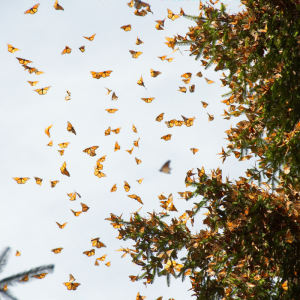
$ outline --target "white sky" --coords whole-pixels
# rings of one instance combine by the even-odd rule
[[[141,274],[139,266],[133,266],[129,257],[121,259],[122,253],[113,251],[123,246],[132,246],[132,241],[123,242],[116,239],[118,232],[105,219],[112,213],[129,218],[130,214],[142,206],[133,199],[128,198],[127,194],[138,194],[145,204],[140,212],[144,217],[154,209],[160,211],[158,195],[164,192],[165,197],[173,193],[175,206],[181,214],[185,209],[191,209],[200,198],[186,202],[176,193],[194,189],[185,187],[184,180],[187,170],[203,167],[208,171],[219,166],[223,169],[223,176],[239,179],[251,162],[239,162],[234,158],[228,158],[223,166],[217,154],[227,145],[225,130],[241,119],[225,120],[221,116],[226,106],[220,103],[222,94],[228,92],[228,88],[221,88],[221,72],[216,73],[213,69],[205,70],[201,63],[188,56],[188,47],[174,53],[164,43],[166,38],[177,34],[184,35],[195,23],[182,17],[174,21],[166,19],[164,31],[156,31],[155,20],[161,20],[167,17],[167,8],[178,14],[181,6],[186,14],[198,15],[199,1],[150,1],[152,13],[140,18],[134,15],[134,9],[127,6],[128,1],[114,0],[59,1],[65,10],[57,11],[53,8],[54,0],[43,0],[35,15],[24,15],[24,11],[35,5],[35,1],[10,0],[4,3],[0,13],[0,17],[5,27],[1,34],[0,54],[2,58],[0,116],[1,209],[0,214],[1,251],[9,245],[13,250],[1,278],[42,265],[55,264],[54,273],[47,276],[43,280],[31,279],[27,284],[18,284],[10,288],[12,294],[22,300],[107,299],[135,299],[137,292],[149,299],[155,299],[163,295],[165,299],[173,298],[180,300],[190,298],[190,280],[171,280],[171,288],[167,287],[165,277],[157,278],[154,284],[145,288],[142,282],[131,283],[128,276]],[[192,127],[166,128],[165,120],[181,119],[181,115],[196,118]],[[186,86],[180,77],[185,71],[193,74],[190,84],[196,84],[195,93],[178,93],[179,86]],[[96,256],[88,257],[81,252],[92,249],[90,239],[98,237],[106,244],[107,248],[96,249]],[[26,72],[15,57],[33,60],[32,66],[45,73],[39,76]],[[93,174],[97,159],[106,154],[103,171],[107,177],[100,179]],[[80,285],[76,291],[68,291],[62,283],[67,281],[72,273]],[[113,70],[109,78],[93,79],[89,71],[100,71]],[[81,211],[80,201],[90,206],[90,210],[75,218],[70,209]],[[170,175],[158,171],[165,162],[170,159],[172,171]],[[93,158],[81,151],[89,146],[99,146]],[[104,132],[110,125],[112,129],[121,127],[120,133],[104,137]],[[64,155],[60,157],[58,143],[71,142]],[[18,185],[11,177],[31,177],[25,185]],[[126,152],[139,137],[141,145],[131,155]],[[112,89],[120,98],[116,101],[111,101],[111,94],[107,97],[105,87]],[[68,194],[75,190],[83,197],[70,203]],[[60,168],[65,160],[71,178],[61,175]],[[52,86],[46,95],[40,96],[33,89]],[[203,228],[201,212],[195,220],[194,230]],[[67,121],[71,121],[77,132],[76,136],[66,130]],[[95,267],[95,258],[107,254],[106,261]],[[232,11],[238,11],[239,2],[226,1]],[[128,50],[143,51],[142,55],[137,59],[132,58]],[[7,43],[22,50],[12,54],[7,51]],[[60,55],[65,46],[73,48],[70,55]],[[171,63],[156,58],[163,55],[175,58]],[[163,73],[155,78],[150,77],[150,68]],[[136,84],[142,74],[147,90]],[[129,193],[124,192],[124,179],[132,186]],[[132,25],[131,32],[125,32],[119,28],[128,24]],[[163,121],[159,123],[154,120],[161,112],[165,113]],[[142,101],[145,97],[156,97],[150,105]],[[64,247],[60,254],[54,255],[50,249]],[[167,134],[172,134],[172,139],[167,142],[159,138]],[[43,131],[52,124],[51,139]],[[65,101],[66,90],[72,91],[71,101]],[[35,183],[34,176],[44,179],[41,187]],[[69,222],[62,231],[58,228],[56,221],[60,223]],[[50,188],[50,180],[60,180],[55,188]],[[106,108],[120,109],[114,114],[107,114]],[[95,39],[91,42],[82,37],[95,34]],[[134,45],[137,37],[145,42],[141,46]],[[208,85],[203,77],[215,80],[215,84]],[[116,182],[118,191],[110,194],[110,189]],[[208,122],[207,112],[215,117],[214,122]],[[120,151],[114,152],[115,141],[122,147]],[[30,86],[27,80],[40,82],[34,87]],[[201,100],[210,103],[206,109],[202,108]],[[86,45],[86,51],[82,54],[77,48]],[[143,161],[139,166],[135,163],[135,156]],[[195,155],[189,150],[194,147],[200,151]],[[20,257],[13,256],[17,249],[22,253]],[[135,181],[141,178],[145,178],[141,186]],[[200,71],[204,74],[202,78],[194,76]],[[132,123],[137,127],[138,133],[132,131]],[[103,264],[111,260],[110,269]],[[46,146],[53,139],[53,147]],[[171,212],[172,217],[181,215]]]

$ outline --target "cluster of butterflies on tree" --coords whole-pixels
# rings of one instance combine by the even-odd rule
[[[137,16],[144,16],[149,12],[153,13],[151,10],[150,5],[139,0],[133,0],[128,3],[128,7],[136,7],[134,14]],[[165,122],[168,128],[185,125],[190,128],[194,123],[195,117],[189,118],[182,116],[182,120],[173,119]],[[171,193],[167,199],[162,194],[158,197],[161,201],[161,207],[167,210],[177,211],[173,203],[173,198]],[[21,65],[31,74],[42,75],[44,72],[27,65],[33,62],[22,58],[16,57]],[[94,175],[100,178],[106,176],[102,171],[106,155],[98,159],[94,168]],[[92,71],[90,72],[93,78],[97,79],[109,77],[113,71],[111,70],[98,72]],[[75,278],[70,274],[70,281],[63,283],[69,290],[75,290],[81,283],[75,283]],[[185,14],[181,7],[180,14],[176,15],[172,11],[168,9],[168,18],[173,21]],[[96,151],[99,146],[92,146],[83,150],[83,152],[91,156],[96,156]],[[99,248],[106,247],[97,237],[90,240],[93,247]],[[85,204],[81,203],[82,211],[75,211],[71,210],[76,218],[83,212],[87,212],[90,208]],[[70,143],[65,142],[57,144],[61,149],[57,151],[62,156]],[[182,75],[184,84],[189,84],[193,73],[188,72]],[[165,19],[156,21],[155,29],[159,30],[164,30]],[[39,3],[24,12],[24,14],[34,14],[38,12]],[[159,171],[170,174],[170,159],[162,167]],[[46,95],[51,86],[33,90],[40,95]],[[24,184],[31,178],[25,177],[14,177],[13,179],[19,184]],[[121,128],[111,129],[110,127],[104,133],[106,137],[112,133],[119,134]],[[60,169],[62,174],[71,177],[65,161]],[[129,50],[132,58],[136,59],[144,52]],[[71,123],[67,121],[67,131],[76,135],[75,129]],[[74,193],[67,193],[71,201],[76,200],[76,196],[81,197],[75,190]],[[139,139],[133,142],[134,147],[126,151],[131,155],[135,147],[139,147]],[[159,76],[162,72],[151,69],[150,73],[153,78]],[[126,32],[131,31],[132,26],[130,24],[119,27]],[[9,44],[8,44],[8,52],[13,53],[20,50]],[[133,194],[127,196],[143,204],[139,196]],[[90,257],[95,255],[95,250],[93,249],[82,253]],[[105,261],[106,254],[96,259],[95,265],[99,266],[99,261]],[[65,10],[62,6],[58,4],[58,0],[56,0],[54,6],[55,10]],[[70,54],[72,49],[67,45],[61,54]],[[155,118],[155,121],[161,122],[165,116],[163,112]],[[169,58],[165,55],[157,58],[171,62],[175,58]],[[146,103],[151,103],[155,98],[151,97],[149,98],[140,98]],[[131,187],[125,180],[124,185],[125,192],[129,192]],[[142,76],[137,82],[138,85],[142,86],[146,89]],[[45,132],[50,139],[50,130],[53,124],[45,128]],[[168,134],[160,138],[166,141],[171,139],[172,134]],[[115,113],[119,110],[114,108],[104,109],[109,113]],[[43,178],[35,177],[36,184],[42,185]],[[57,248],[50,250],[56,254],[60,253],[64,248]],[[60,181],[57,180],[49,181],[52,188]],[[93,41],[96,35],[94,33],[91,37],[83,37],[89,41]],[[71,100],[71,92],[67,90],[66,101]],[[47,273],[32,276],[40,279],[44,278]],[[120,145],[116,141],[114,151],[117,151],[121,149]],[[195,90],[195,84],[188,87],[192,94]],[[137,37],[136,46],[145,43]],[[180,92],[186,93],[187,87],[179,87]],[[28,81],[31,86],[35,86],[39,81]],[[61,224],[56,222],[60,229],[63,229],[67,223]],[[111,100],[117,100],[118,96],[113,92]],[[147,298],[138,293],[137,300]],[[169,47],[173,39],[168,38],[166,43]],[[196,148],[190,148],[193,154],[200,150]],[[81,46],[79,49],[83,54],[85,51],[85,46]],[[111,188],[111,192],[115,192],[117,188],[116,184]],[[143,162],[135,156],[137,165]],[[204,108],[208,107],[208,103],[201,101]],[[29,278],[27,274],[21,281],[28,281]],[[208,84],[214,83],[214,81],[205,78]],[[132,128],[133,132],[137,133],[137,129],[133,124]],[[214,120],[214,116],[208,114],[210,121]],[[46,145],[52,147],[53,145],[53,140]],[[108,87],[107,89],[107,96],[112,92]],[[202,73],[198,72],[195,76],[202,77]],[[141,185],[143,178],[136,181]],[[21,256],[18,250],[15,256]],[[110,261],[105,265],[110,267]],[[172,53],[178,50],[181,52],[178,47]],[[118,251],[126,250],[122,248]],[[160,296],[158,300],[163,299]],[[205,65],[205,61],[201,62]]]

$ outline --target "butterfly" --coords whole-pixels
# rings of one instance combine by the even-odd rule
[[[114,130],[110,130],[116,134],[118,134],[119,133],[121,128],[118,128]]]
[[[89,37],[82,36],[84,37],[84,38],[90,41],[93,41],[96,34],[93,35]]]
[[[161,114],[157,116],[155,120],[159,122],[161,122],[163,119],[164,113],[161,113]]]
[[[12,178],[19,184],[25,184],[27,180],[31,179],[26,177],[24,178],[21,177],[21,178],[16,177]]]
[[[155,22],[159,25],[163,27],[164,27],[164,25],[165,19],[163,20],[156,20]]]
[[[106,78],[104,77],[109,77],[112,72],[114,71],[111,70],[107,70],[109,71],[98,72],[90,71],[91,75],[92,73],[93,78],[100,79],[101,77]]]
[[[67,176],[70,177],[70,175],[66,168],[66,163],[65,161],[60,169],[62,174]]]
[[[118,189],[117,188],[115,183],[113,187],[112,187],[110,192],[114,192]]]
[[[140,203],[143,204],[143,203],[140,197],[134,194],[130,195],[127,196],[129,197],[136,200]]]
[[[36,181],[36,185],[37,184],[41,186],[42,185],[42,181],[43,179],[36,177],[34,177]]]
[[[179,120],[175,120],[175,126],[183,126],[181,125],[185,122]]]
[[[15,256],[20,256],[21,254],[17,249]]]
[[[105,255],[101,256],[101,257],[96,259],[96,260],[103,261],[104,261],[107,255],[106,253]]]
[[[41,274],[30,276],[38,279],[43,279],[48,273],[41,273]]]
[[[108,92],[107,93],[108,96],[112,90],[111,90],[107,88],[106,88]]]
[[[129,184],[125,181],[124,182],[124,188],[126,192],[129,192],[130,188],[131,188]]]
[[[142,76],[141,77],[137,82],[137,84],[142,86],[145,87],[146,91],[147,90],[144,84]]]
[[[98,248],[106,247],[106,245],[100,241],[99,240],[100,238],[99,237],[97,238],[91,239],[92,246]]]
[[[50,86],[48,87],[47,87],[40,89],[33,90],[35,91],[40,95],[45,95],[49,89],[50,88],[52,87]]]
[[[119,110],[117,109],[106,109],[105,110],[109,112],[107,113],[114,113]]]
[[[162,73],[159,71],[155,71],[152,69],[151,68],[150,73],[152,77],[156,77],[160,74]]]
[[[26,65],[21,65],[23,66],[25,71],[28,70],[29,74],[31,74],[37,71],[37,69],[33,67],[30,67]]]
[[[124,150],[126,151],[130,154],[132,154],[132,152],[134,148],[133,149],[133,146],[131,150]]]
[[[160,24],[156,24],[155,27],[157,30],[164,30],[164,29]]]
[[[68,95],[66,96],[65,97],[65,101],[71,100],[71,99]]]
[[[108,267],[110,267],[111,263],[112,262],[107,262],[105,265]]]
[[[130,54],[131,52],[132,58],[137,58],[144,52],[138,52],[131,50],[129,50]]]
[[[56,0],[54,6],[55,9],[58,10],[64,10],[63,7],[58,4],[58,0]]]
[[[170,170],[171,170],[169,166],[170,164],[170,160],[166,162],[159,171],[163,172],[164,173],[170,174]]]
[[[98,146],[94,146],[87,148],[82,151],[84,152],[91,156],[96,156],[95,150],[100,147]]]
[[[151,103],[155,98],[153,97],[151,98],[140,98],[147,103]]]
[[[83,254],[85,254],[89,257],[95,255],[95,249],[90,249],[92,250],[83,252]]]
[[[74,133],[76,136],[76,132],[74,128],[70,122],[68,122],[67,130],[70,132]]]
[[[173,53],[177,51],[178,51],[183,55],[179,48],[179,47],[173,51],[171,52]]]
[[[35,14],[38,10],[38,8],[40,4],[39,3],[35,5],[31,8],[24,12],[24,14]]]
[[[95,265],[98,266],[99,266],[98,260],[96,259],[95,261]]]
[[[190,72],[186,73],[185,73],[180,76],[186,78],[191,78],[192,74],[193,73],[188,73]]]
[[[76,192],[72,193],[67,193],[67,195],[71,198],[68,200],[72,201],[76,200]]]
[[[170,140],[172,135],[171,134],[167,134],[169,135],[166,135],[160,138],[163,139],[166,141]]]
[[[96,161],[98,162],[104,162],[106,157],[106,156],[107,155],[103,156]]]
[[[96,167],[94,169],[94,175],[100,178],[102,177],[106,177],[107,176]]]
[[[141,44],[145,42],[141,41],[137,36],[136,45],[140,45]]]
[[[36,69],[35,68],[34,73],[37,75],[39,75],[44,73],[45,72],[39,71]]]
[[[166,58],[167,61],[170,62],[175,58]]]
[[[82,213],[82,211],[78,211],[76,212],[71,209],[70,209],[76,218],[77,217]]]
[[[66,282],[62,283],[67,287],[68,290],[76,290],[77,288],[80,284],[81,283]]]
[[[120,147],[116,141],[114,151],[117,152],[115,151],[120,150]]]
[[[208,105],[208,103],[201,101],[202,104],[205,109]]]
[[[203,60],[201,60],[202,64],[202,66],[205,66],[209,63],[207,61]]]
[[[85,46],[81,46],[80,48],[79,46],[79,49],[82,53],[85,52]]]
[[[105,136],[106,136],[110,135],[111,129],[110,125],[106,131],[105,129]]]
[[[167,56],[166,54],[165,56],[157,57],[160,58],[161,60],[165,60]]]
[[[189,84],[190,80],[190,78],[186,79],[181,80],[185,82],[185,84]]]
[[[57,222],[56,222],[60,229],[63,229],[67,223],[67,222],[63,224],[62,225]]]
[[[138,183],[141,184],[144,178],[137,180]]]
[[[187,91],[186,87],[178,87],[180,88],[179,91],[185,93],[186,93],[186,89]]]
[[[70,47],[66,46],[64,50],[63,50],[61,54],[63,55],[64,54],[70,54],[72,50]]]
[[[34,86],[40,81],[28,81],[26,82],[30,82],[28,83],[32,86]]]
[[[142,162],[139,158],[138,160],[135,156],[136,163],[139,164]]]
[[[207,113],[209,117],[209,121],[213,121],[214,120],[214,116]]]
[[[98,170],[103,170],[103,166],[98,160],[97,162],[97,166],[95,168]]]
[[[172,14],[174,13],[170,10],[168,9],[167,8],[168,12],[168,18],[172,20],[173,21],[178,18],[179,18],[179,15]]]
[[[55,254],[61,253],[61,250],[64,248],[54,248],[56,249],[52,249],[51,252],[53,252]]]
[[[199,151],[197,148],[192,148],[190,149],[193,153],[194,154]]]
[[[119,27],[125,31],[130,31],[131,29],[131,25],[129,24],[130,25],[125,25],[121,27]]]
[[[134,146],[139,147],[138,141],[139,143],[140,137],[138,140],[134,141],[134,144],[133,142]]]
[[[136,300],[142,300],[148,297],[144,296],[141,296],[139,293],[139,291],[136,297]]]
[[[56,184],[60,181],[56,180],[58,181],[50,181],[51,186],[52,188],[56,186]]]
[[[114,91],[112,95],[112,100],[117,100],[118,99],[118,95],[117,97]]]
[[[173,120],[167,121],[165,122],[168,128],[170,128],[174,127],[175,123],[176,120],[174,118]]]
[[[140,11],[137,9],[134,13],[135,15],[140,16],[145,16],[147,13],[147,11],[143,9]]]
[[[201,72],[198,72],[196,75],[196,76],[201,77],[203,76]]]
[[[210,84],[215,83],[215,82],[206,78],[205,79],[209,85]]]
[[[58,151],[62,157],[63,154],[64,156],[64,150],[58,150]]]
[[[21,282],[27,282],[29,280],[29,276],[27,275],[26,275],[20,280],[18,281]]]
[[[5,284],[1,290],[3,291],[7,291],[7,288],[8,284]]]
[[[16,57],[17,60],[18,58],[19,63],[23,65],[27,65],[28,63],[32,63],[32,61],[21,58]],[[12,47],[11,44],[10,46]]]
[[[61,149],[66,148],[67,148],[67,147],[70,143],[71,142],[68,142],[64,143],[57,144],[59,145]]]
[[[189,87],[189,90],[192,94],[195,90],[195,85],[193,85]]]

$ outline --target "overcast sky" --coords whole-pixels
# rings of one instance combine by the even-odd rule
[[[155,30],[155,20],[162,20],[167,17],[167,8],[178,14],[181,6],[186,14],[198,15],[199,1],[149,1],[153,13],[140,18],[134,15],[134,9],[127,6],[128,1],[112,0],[58,1],[66,10],[58,11],[53,8],[54,0],[43,0],[34,16],[23,13],[34,5],[35,1],[10,0],[2,5],[0,16],[5,29],[1,34],[0,54],[2,58],[0,115],[1,205],[0,215],[1,251],[9,245],[12,249],[11,256],[1,278],[44,264],[55,264],[54,273],[47,276],[42,280],[32,279],[26,284],[18,284],[8,289],[21,300],[113,299],[135,299],[137,292],[149,299],[155,299],[163,295],[165,299],[173,298],[180,300],[190,297],[190,281],[171,280],[171,287],[167,288],[165,278],[157,278],[154,284],[146,287],[140,282],[130,283],[129,275],[141,274],[139,266],[133,266],[129,257],[121,258],[122,253],[113,251],[125,246],[132,246],[132,241],[123,242],[117,239],[118,233],[105,219],[113,213],[129,220],[130,214],[142,206],[126,195],[133,194],[140,196],[144,204],[140,213],[145,216],[154,210],[160,211],[158,195],[162,193],[166,196],[173,193],[174,203],[180,213],[172,212],[171,216],[178,216],[194,206],[193,202],[200,201],[200,197],[189,202],[179,198],[178,192],[194,189],[185,187],[184,179],[188,169],[204,167],[206,171],[219,167],[223,168],[223,175],[238,179],[250,165],[251,161],[239,162],[234,158],[228,158],[223,165],[217,154],[227,145],[225,130],[241,119],[227,121],[221,116],[226,106],[220,102],[228,89],[221,87],[221,72],[214,72],[214,66],[206,71],[201,63],[189,56],[188,48],[181,47],[182,55],[167,47],[165,37],[172,37],[177,34],[184,36],[195,23],[182,17],[174,21],[166,19],[164,30]],[[195,116],[194,126],[167,128],[165,121],[173,119],[181,119],[181,115],[190,118]],[[195,83],[195,92],[185,94],[178,91],[179,86],[189,86],[182,82],[181,75],[187,72],[193,73],[190,85]],[[41,75],[28,74],[15,57],[24,58],[33,61],[32,66],[45,73]],[[98,237],[106,244],[107,248],[96,249],[96,255],[88,258],[82,251],[92,250],[91,239]],[[100,179],[93,174],[96,160],[107,154],[103,170],[107,177]],[[76,291],[69,291],[62,283],[69,280],[69,273],[81,284]],[[109,78],[93,79],[90,71],[99,71],[113,70]],[[81,211],[80,201],[91,207],[88,211],[75,218],[70,209]],[[171,160],[171,174],[165,174],[158,171],[167,160]],[[93,158],[82,152],[86,147],[99,146]],[[58,152],[58,143],[71,142],[62,157]],[[232,12],[240,10],[238,1],[225,1]],[[31,177],[25,185],[18,185],[11,177]],[[104,132],[109,126],[113,129],[121,127],[120,133],[105,136]],[[201,212],[195,220],[194,230],[203,228]],[[83,197],[72,202],[67,195],[75,190]],[[60,168],[65,161],[71,177],[61,175]],[[47,94],[42,96],[32,90],[51,86]],[[105,87],[113,90],[118,97],[118,101],[112,101]],[[107,254],[106,261],[94,266],[95,258]],[[127,151],[139,137],[139,148],[135,147],[131,156]],[[12,54],[7,51],[7,42],[20,50]],[[66,130],[68,120],[76,130],[77,136]],[[129,50],[144,52],[136,59],[132,58]],[[66,45],[73,49],[71,54],[60,55]],[[150,68],[163,73],[155,78],[150,76]],[[142,74],[147,89],[136,84]],[[130,193],[124,192],[124,179],[131,185]],[[172,62],[162,61],[157,56],[175,57]],[[155,97],[152,103],[147,104],[140,99],[148,97]],[[132,24],[132,31],[126,32],[119,27]],[[164,120],[159,123],[154,120],[160,113],[164,113]],[[34,176],[44,179],[41,187],[35,183]],[[64,247],[60,254],[53,254],[50,249]],[[45,128],[52,124],[50,139],[45,133]],[[55,188],[50,188],[50,180],[60,180]],[[167,134],[172,134],[171,141],[165,141],[160,138]],[[91,42],[82,37],[96,34],[95,39]],[[107,108],[118,108],[115,114],[106,113]],[[62,231],[55,222],[68,223]],[[68,89],[71,93],[71,101],[64,101]],[[121,147],[120,151],[113,152],[116,140]],[[145,44],[137,46],[135,42],[138,36]],[[114,194],[109,191],[116,182],[118,188]],[[207,85],[204,77],[214,80],[214,84]],[[200,149],[194,156],[189,149],[193,147]],[[35,87],[30,86],[29,81],[40,81]],[[78,48],[84,45],[87,50],[82,54]],[[208,122],[208,113],[214,116],[214,121]],[[209,103],[208,108],[203,108],[201,101]],[[136,165],[135,157],[142,160],[142,164]],[[132,123],[136,126],[138,133],[132,132]],[[202,78],[194,76],[200,71],[204,74]],[[14,255],[18,249],[21,253],[20,258]],[[142,178],[144,182],[140,185],[135,181]],[[111,260],[111,268],[103,265]],[[46,146],[53,139],[53,147]]]

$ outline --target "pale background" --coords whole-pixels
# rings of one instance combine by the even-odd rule
[[[114,299],[135,299],[137,292],[153,300],[161,296],[178,300],[191,298],[190,283],[188,278],[183,282],[172,279],[170,289],[166,285],[165,277],[159,278],[146,289],[142,282],[131,283],[128,276],[141,274],[139,266],[133,266],[129,256],[121,259],[122,253],[113,251],[123,246],[132,246],[132,241],[122,242],[115,238],[119,234],[105,219],[113,213],[129,220],[130,214],[142,206],[126,195],[137,193],[145,204],[140,212],[144,217],[154,209],[160,211],[158,195],[164,192],[165,197],[173,193],[175,205],[179,212],[192,208],[196,198],[187,203],[176,193],[194,189],[185,187],[184,180],[187,170],[204,166],[207,172],[220,166],[223,170],[223,176],[238,179],[253,162],[239,162],[234,158],[228,158],[223,166],[217,154],[227,145],[225,130],[241,119],[225,120],[221,116],[226,106],[220,103],[228,89],[221,87],[221,72],[214,72],[214,66],[206,71],[201,63],[188,56],[188,46],[174,53],[164,43],[166,38],[178,34],[184,36],[195,23],[182,17],[174,21],[166,19],[164,31],[156,31],[155,20],[161,20],[167,17],[167,8],[178,14],[181,6],[186,14],[198,15],[199,1],[150,1],[153,13],[140,18],[134,15],[134,9],[127,6],[128,1],[112,0],[59,1],[66,11],[57,11],[53,8],[54,0],[42,0],[36,15],[23,15],[24,11],[35,5],[35,1],[20,1],[12,0],[4,2],[0,14],[2,25],[0,54],[2,58],[0,116],[1,204],[0,217],[1,251],[9,245],[12,249],[11,257],[0,279],[43,264],[55,264],[54,273],[47,275],[44,280],[31,279],[27,284],[19,284],[9,288],[13,295],[23,300]],[[181,119],[181,115],[196,118],[192,127],[183,126],[168,129],[164,121],[174,119]],[[179,86],[186,86],[180,76],[186,72],[193,72],[191,83],[196,85],[195,93],[178,93]],[[33,60],[32,66],[45,73],[39,76],[26,72],[15,57]],[[81,252],[92,249],[90,240],[98,236],[107,248],[96,249],[96,256],[88,257]],[[106,154],[103,171],[108,177],[99,179],[93,175],[96,160]],[[69,280],[69,274],[73,274],[80,285],[76,291],[69,291],[62,283]],[[92,78],[90,71],[99,71],[113,70],[109,78],[97,80]],[[90,210],[75,218],[70,209],[81,211],[80,201],[90,206]],[[81,150],[94,145],[99,146],[96,157],[89,156]],[[172,171],[170,175],[158,171],[165,162],[170,159]],[[75,190],[83,197],[71,203],[66,194]],[[71,142],[61,157],[57,151],[60,142]],[[195,221],[194,230],[204,228],[202,222],[203,216],[200,212]],[[25,185],[18,185],[11,177],[31,177]],[[112,89],[120,98],[116,101],[111,101],[111,94],[107,97],[105,87]],[[121,127],[120,134],[103,135],[109,125],[113,129]],[[62,175],[59,169],[65,160],[71,178]],[[40,96],[33,89],[52,86],[46,95]],[[238,1],[226,1],[232,11],[240,10]],[[76,136],[66,130],[67,121],[71,121],[77,132]],[[140,136],[139,148],[135,147],[132,156],[126,152]],[[94,266],[95,258],[108,254],[105,262],[101,262],[99,267]],[[12,54],[8,52],[6,42],[22,50]],[[137,59],[132,58],[128,50],[143,51],[142,55]],[[163,72],[156,79],[150,76],[150,68]],[[147,90],[135,84],[142,74]],[[70,55],[60,55],[66,45],[73,49]],[[171,63],[156,58],[163,55],[175,58]],[[146,104],[140,97],[156,97],[151,104]],[[129,194],[124,191],[124,179],[132,186]],[[128,24],[132,25],[131,32],[125,32],[119,28]],[[163,121],[159,123],[154,120],[161,112],[165,113]],[[43,131],[52,124],[51,139]],[[50,188],[49,180],[60,180],[55,188]],[[34,176],[44,179],[41,187],[35,183]],[[173,138],[167,142],[159,138],[170,133]],[[55,222],[69,222],[62,231]],[[64,247],[60,254],[55,255],[50,249]],[[66,90],[71,90],[71,101],[65,101]],[[120,109],[114,114],[107,114],[106,108]],[[82,37],[95,34],[95,39],[91,42]],[[215,116],[214,122],[208,122],[207,112]],[[137,37],[145,42],[141,46],[134,45]],[[110,194],[110,189],[116,182],[118,191]],[[115,141],[122,147],[120,151],[114,152]],[[203,77],[215,80],[214,84],[208,85]],[[34,88],[26,81],[40,81]],[[210,103],[206,109],[202,108],[201,100]],[[200,150],[195,156],[189,149],[193,147]],[[139,166],[135,163],[135,156],[143,161]],[[87,46],[84,54],[78,48],[83,45]],[[22,253],[20,257],[13,256],[17,249]],[[141,178],[145,178],[141,186],[135,181]],[[138,133],[132,131],[132,123],[137,127]],[[200,78],[195,76],[201,70],[204,76]],[[111,268],[103,265],[111,260]],[[53,139],[53,147],[46,146]],[[178,217],[179,213],[170,214]]]

